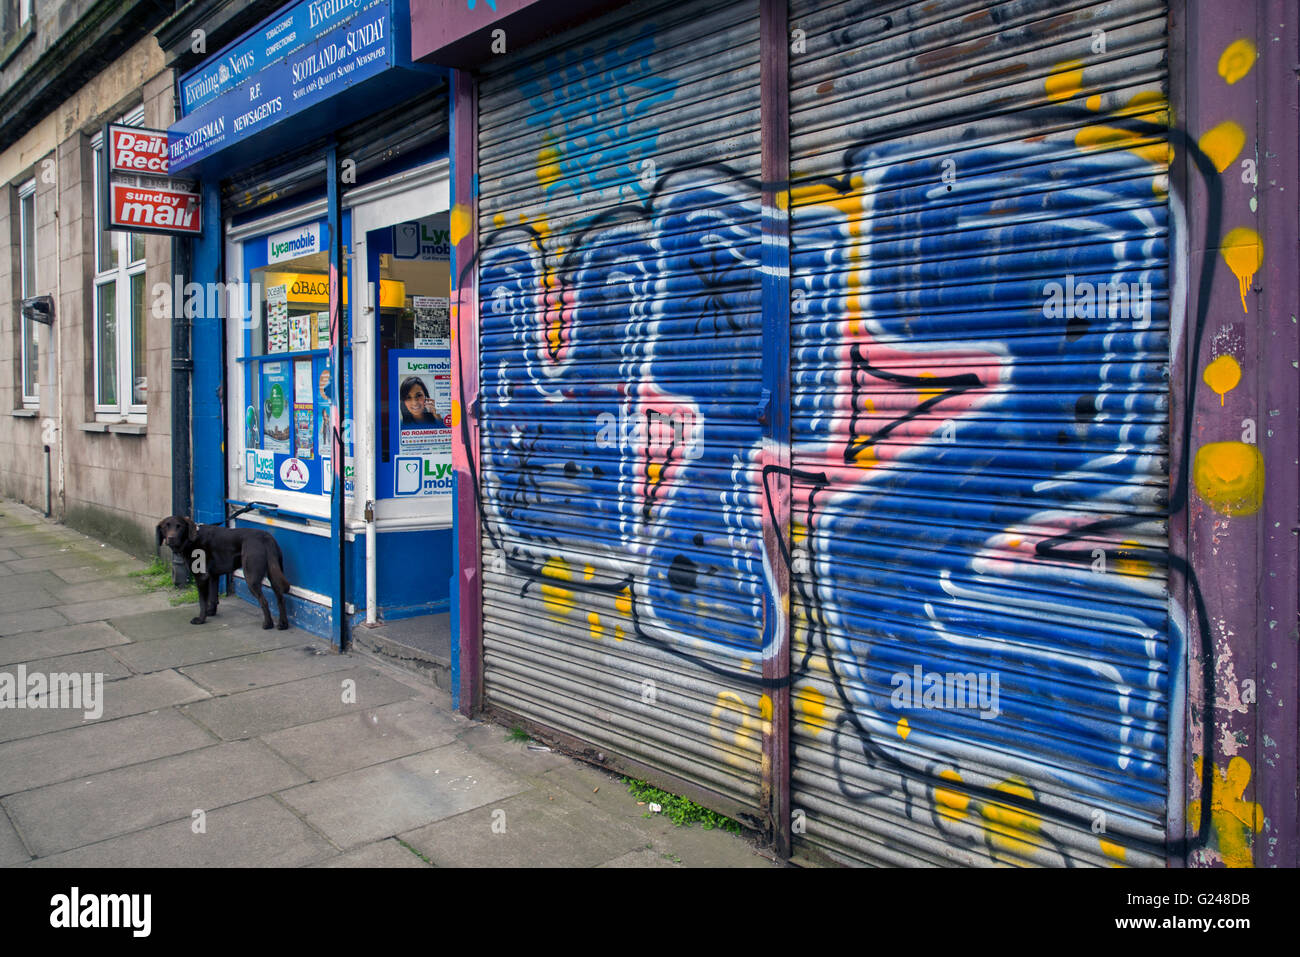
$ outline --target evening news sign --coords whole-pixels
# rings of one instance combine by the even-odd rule
[[[172,235],[199,235],[201,231],[200,198],[193,182],[171,180],[167,132],[110,124],[104,130],[105,171],[101,189],[101,217],[108,229]]]

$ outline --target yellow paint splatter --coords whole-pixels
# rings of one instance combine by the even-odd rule
[[[1121,543],[1121,549],[1115,562],[1115,568],[1118,573],[1143,576],[1149,575],[1152,570],[1151,564],[1144,560],[1126,557],[1128,553],[1123,549],[1137,549],[1141,544],[1135,540],[1126,540]]]
[[[1095,94],[1087,98],[1086,103],[1086,107],[1090,110],[1096,112],[1101,111],[1102,102],[1101,95]]]
[[[566,616],[576,607],[571,590],[559,586],[542,583],[540,588],[543,598],[544,607],[552,614]],[[546,561],[542,568],[542,577],[563,581],[572,581],[572,574],[566,562],[561,558],[553,556]]]
[[[902,739],[906,740],[906,739],[910,733],[910,726],[908,720],[904,717],[899,720],[896,726],[896,731]]]
[[[986,827],[992,844],[1002,850],[1027,856],[1036,851],[1036,845],[1024,839],[1038,832],[1042,819],[1030,812],[1011,806],[986,803],[981,807],[981,813],[988,823]],[[995,790],[1021,798],[1033,800],[1036,796],[1019,778],[1010,778],[996,785]]]
[[[1099,837],[1099,846],[1103,854],[1116,860],[1122,862],[1126,860],[1126,848],[1120,845]]]
[[[754,663],[752,659],[747,658],[743,658],[740,664],[742,671],[749,671],[753,669]]]
[[[472,216],[470,210],[462,204],[457,204],[450,212],[450,229],[452,245],[457,245],[469,234],[472,224]]]
[[[590,637],[594,640],[600,640],[603,636],[604,632],[604,628],[600,621],[599,615],[594,611],[588,613],[587,617]]]
[[[493,219],[493,223],[495,227],[500,228],[504,227],[506,224],[506,216],[502,213],[496,213]]]
[[[590,564],[585,564],[583,572],[584,580],[590,581],[594,578],[595,572],[594,566]]]
[[[1252,834],[1261,831],[1263,824],[1263,808],[1257,803],[1244,800],[1244,794],[1249,784],[1252,773],[1250,763],[1238,755],[1229,761],[1226,771],[1215,766],[1211,781],[1211,828],[1217,841],[1218,851],[1228,867],[1254,867],[1251,851]],[[1201,803],[1198,799],[1189,803],[1188,819],[1195,826],[1200,823]],[[1194,759],[1194,770],[1198,780],[1203,780],[1203,758],[1197,755]]]
[[[560,179],[563,173],[559,164],[561,156],[560,150],[550,142],[539,151],[537,158],[537,175],[543,189],[547,189]],[[551,142],[555,137],[549,133],[544,139]]]
[[[1205,369],[1203,373],[1203,380],[1215,393],[1219,394],[1223,407],[1226,394],[1239,384],[1241,377],[1241,369],[1235,358],[1229,355],[1222,355],[1211,362]]]
[[[1248,312],[1246,295],[1251,286],[1255,272],[1263,265],[1263,249],[1262,240],[1257,231],[1249,227],[1237,227],[1223,237],[1220,249],[1220,253],[1228,267],[1238,279],[1243,311]]]
[[[817,688],[810,686],[804,686],[796,689],[793,698],[795,708],[803,714],[805,724],[814,736],[825,730],[829,731],[831,727],[830,723],[826,720],[825,697]]]
[[[1076,145],[1080,150],[1122,148],[1134,153],[1145,161],[1159,166],[1168,166],[1173,158],[1173,149],[1167,141],[1152,141],[1151,135],[1122,128],[1104,125],[1095,125],[1081,128],[1075,136]],[[1152,124],[1169,125],[1171,120],[1168,102],[1160,91],[1147,90],[1135,94],[1124,108],[1114,112],[1115,116],[1135,117]],[[1156,183],[1153,187],[1157,193],[1161,192],[1160,184]]]
[[[762,733],[765,736],[770,736],[772,732],[772,726],[773,706],[771,698],[766,693],[759,696],[758,707]]]
[[[1081,60],[1070,60],[1055,64],[1046,78],[1045,83],[1047,98],[1051,101],[1058,101],[1070,99],[1079,93],[1083,84],[1083,71],[1084,65]]]
[[[615,625],[614,636],[616,641],[625,641],[625,632],[621,625]]]
[[[1241,38],[1228,45],[1222,53],[1218,62],[1218,74],[1230,85],[1234,84],[1247,75],[1253,67],[1257,58],[1257,50],[1251,39]]]
[[[737,750],[757,753],[761,751],[761,743],[754,738],[750,732],[759,730],[758,723],[751,709],[736,692],[724,690],[718,693],[711,715],[710,728],[710,736],[716,741],[723,744],[732,744]],[[723,758],[730,764],[739,767],[747,767],[749,763],[745,757],[729,750],[724,752]],[[740,720],[729,737],[724,722],[724,717],[729,711]]]
[[[950,820],[957,821],[964,818],[970,802],[969,796],[957,790],[936,787],[933,792],[937,811],[939,815]],[[945,769],[939,772],[939,778],[956,783],[961,783],[962,779],[959,773],[952,769]]]
[[[1221,173],[1238,157],[1246,142],[1245,132],[1239,124],[1231,120],[1227,120],[1210,129],[1199,138],[1198,144],[1214,165],[1217,171]]]
[[[1202,499],[1216,511],[1229,516],[1244,516],[1254,514],[1262,505],[1265,478],[1263,457],[1257,446],[1237,441],[1226,441],[1206,444],[1197,451],[1194,463],[1193,474],[1195,485]]]
[[[658,485],[662,474],[663,464],[655,462],[649,462],[647,465],[647,479],[650,485]]]
[[[452,425],[454,427],[458,427],[461,422],[461,403],[457,400],[453,400],[451,405]]]
[[[628,615],[631,613],[631,601],[630,588],[625,586],[621,591],[615,601],[616,608],[621,614]]]

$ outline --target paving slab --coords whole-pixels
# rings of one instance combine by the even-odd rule
[[[144,713],[206,698],[208,693],[185,677],[174,672],[161,672],[156,674],[136,676],[105,683],[103,688],[104,712],[99,720],[108,721],[134,714]],[[83,711],[67,709],[25,709],[6,711],[4,721],[0,723],[0,742],[79,727],[87,724]]]
[[[15,559],[19,557],[17,553],[11,549],[4,547],[0,547],[0,563],[7,562]]]
[[[108,721],[89,722],[85,726],[0,744],[0,795],[7,795],[212,745],[218,740],[170,707],[162,710]]]
[[[378,708],[370,709],[264,735],[261,740],[314,780],[321,780],[339,774],[450,744],[462,726],[450,715],[421,700],[405,700]]]
[[[20,589],[10,589],[0,594],[0,615],[17,615],[23,612],[63,604],[58,597],[45,589],[38,586],[27,586]]]
[[[179,670],[214,694],[229,694],[357,667],[359,663],[352,655],[334,653],[330,646],[313,636],[297,633],[297,641],[285,647],[208,663],[188,665]]]
[[[5,813],[0,808],[0,867],[6,867],[26,862],[31,859],[28,852]]]
[[[85,652],[33,660],[26,662],[28,672],[39,671],[46,673],[75,672],[81,673],[102,674],[106,682],[131,676],[132,672],[108,651],[102,650]]]
[[[86,565],[88,557],[86,553],[80,550],[69,550],[32,558],[23,558],[5,564],[17,573],[31,571],[53,570]]]
[[[492,803],[401,835],[402,839],[420,851],[437,867],[592,867],[643,846],[648,842],[635,826],[600,814],[562,789],[532,789],[513,797]]]
[[[271,796],[265,796],[204,813],[202,832],[196,833],[193,816],[33,861],[33,867],[97,867],[104,868],[169,867],[203,868],[298,867],[337,858],[337,850]]]
[[[301,783],[306,778],[257,741],[230,742],[13,795],[0,800],[19,834],[38,858],[176,820],[183,820],[187,829],[194,809],[211,811]]]
[[[31,587],[37,587],[53,594],[61,586],[66,584],[51,571],[38,571],[20,574],[14,573],[0,583],[0,595],[5,595],[26,590]]]
[[[125,577],[146,566],[137,561],[116,565],[97,561],[93,563],[84,562],[79,565],[52,569],[51,573],[68,583],[82,583],[117,577]]]
[[[431,866],[395,839],[388,839],[363,846],[353,851],[337,856],[311,866],[322,868],[427,868]]]
[[[170,597],[166,592],[153,592],[127,597],[123,597],[61,605],[59,610],[70,622],[79,622],[108,620],[128,613],[166,610],[171,608]]]
[[[414,830],[428,824],[500,800],[527,789],[528,785],[511,773],[455,744],[291,789],[280,794],[280,799],[304,815],[309,822],[339,847],[347,849]]]
[[[308,724],[342,714],[352,714],[415,696],[415,692],[372,667],[355,667],[348,670],[226,696],[212,698],[187,707],[185,712],[225,740],[248,738],[291,727]],[[345,701],[345,681],[354,682],[352,700]]]
[[[114,628],[133,641],[142,642],[173,637],[203,630],[223,631],[248,622],[239,616],[224,614],[212,619],[202,626],[192,626],[189,621],[197,615],[197,602],[143,614],[130,614],[112,618],[108,621]]]
[[[274,630],[263,631],[260,627],[227,627],[191,626],[186,624],[186,631],[169,638],[135,642],[114,652],[136,673],[148,673],[263,652],[272,649],[303,642],[302,633]]]
[[[101,649],[127,643],[128,639],[105,623],[95,622],[68,626],[58,627],[13,637],[0,638],[0,666]]]
[[[22,611],[0,614],[0,637],[7,637],[30,632],[56,628],[68,624],[69,620],[53,608],[48,607]]]
[[[60,553],[69,551],[73,546],[65,541],[56,540],[47,536],[42,536],[41,538],[35,539],[30,543],[19,544],[12,546],[21,558],[31,558]]]
[[[150,589],[145,586],[141,579],[125,577],[113,577],[96,579],[79,583],[67,583],[60,580],[58,586],[50,590],[60,601],[68,604],[122,597],[141,596],[150,593]],[[171,594],[164,592],[170,600]]]
[[[485,722],[468,723],[457,737],[461,743],[520,776],[531,780],[552,770],[574,766],[574,760],[562,754],[546,749],[534,742],[522,742],[510,738],[508,730],[502,726]]]

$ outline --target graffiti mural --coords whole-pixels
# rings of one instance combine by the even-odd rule
[[[510,77],[526,98],[532,132],[507,173],[489,147],[483,161],[508,186],[481,199],[477,257],[461,266],[461,289],[477,271],[478,342],[459,340],[459,362],[479,366],[477,472],[467,475],[481,522],[487,688],[510,709],[555,696],[547,721],[753,804],[777,685],[792,689],[793,793],[809,838],[848,857],[874,861],[1157,866],[1215,843],[1224,862],[1243,865],[1263,814],[1245,793],[1252,769],[1242,756],[1222,763],[1204,710],[1190,714],[1195,764],[1188,808],[1169,808],[1187,700],[1216,701],[1215,653],[1203,592],[1170,524],[1192,494],[1224,518],[1254,515],[1263,499],[1263,462],[1253,441],[1192,442],[1198,391],[1225,408],[1243,373],[1227,338],[1180,384],[1188,403],[1174,435],[1171,356],[1203,355],[1216,272],[1226,271],[1245,312],[1263,241],[1248,227],[1221,229],[1219,175],[1242,151],[1246,133],[1229,119],[1197,138],[1172,123],[1160,84],[1093,93],[1091,65],[1072,58],[1043,66],[1020,111],[999,116],[994,138],[979,118],[910,136],[818,139],[785,183],[762,183],[755,154],[704,161],[700,127],[671,119],[704,99],[731,95],[711,75],[662,69],[672,38],[641,20],[592,51],[539,59]],[[771,408],[763,372],[763,216],[789,215],[791,440],[783,466],[763,438]],[[1172,157],[1183,154],[1208,202],[1202,225],[1221,262],[1187,279],[1189,303],[1180,301],[1172,236],[1185,199],[1170,182]],[[764,679],[766,594],[790,606],[789,678]],[[764,548],[763,522],[790,515],[775,555]],[[1226,83],[1250,70],[1240,48],[1218,64]],[[773,502],[776,473],[788,480],[789,500]],[[630,70],[635,81],[618,88],[600,80]],[[788,198],[779,211],[762,203],[764,192]],[[546,666],[522,673],[530,653]]]

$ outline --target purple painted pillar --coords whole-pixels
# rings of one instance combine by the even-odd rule
[[[1294,9],[1284,0],[1257,0],[1253,3],[1189,4],[1175,15],[1176,76],[1185,82],[1173,90],[1174,122],[1188,135],[1179,158],[1184,186],[1173,199],[1183,213],[1182,245],[1175,251],[1187,306],[1175,315],[1175,374],[1174,502],[1171,533],[1176,558],[1184,554],[1191,568],[1181,595],[1188,630],[1189,680],[1185,808],[1186,828],[1190,866],[1296,865],[1297,658],[1296,647],[1297,387],[1297,186],[1296,37]]]
[[[454,523],[457,553],[457,579],[453,588],[460,634],[452,636],[459,646],[459,709],[469,717],[482,711],[482,596],[478,481],[480,472],[477,400],[479,390],[477,274],[477,91],[474,77],[466,71],[456,69],[453,73],[452,107],[453,199],[450,220],[453,249],[452,332],[453,445],[452,461],[457,489]]]

